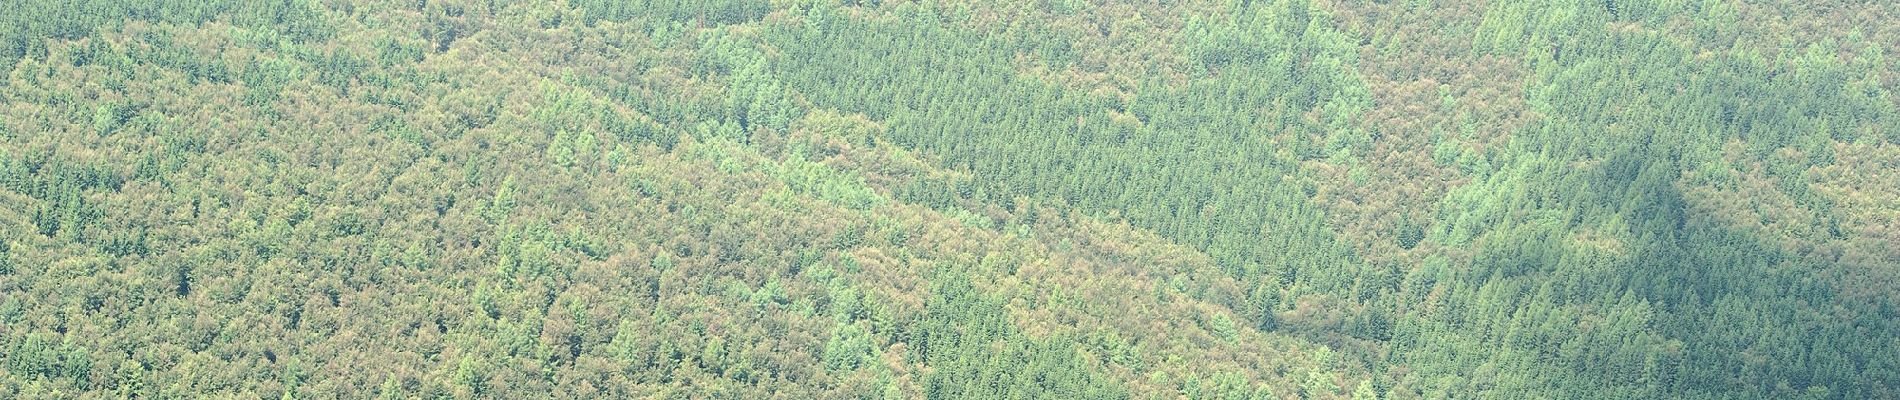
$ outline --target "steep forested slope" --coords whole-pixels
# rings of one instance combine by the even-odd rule
[[[657,1],[289,1],[261,2],[26,1],[0,8],[0,295],[0,397],[815,398],[1900,398],[1900,80],[1898,6],[1879,2],[1615,1]]]

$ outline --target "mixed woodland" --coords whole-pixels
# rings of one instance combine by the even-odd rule
[[[267,0],[12,0],[0,5],[0,374],[0,398],[1361,399],[1481,398],[1900,399],[1900,62],[1900,2],[1711,0]]]

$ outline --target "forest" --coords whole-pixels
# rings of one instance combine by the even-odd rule
[[[10,0],[0,5],[0,398],[532,399],[537,398],[805,399],[1900,399],[1900,60],[1900,2],[1855,0],[553,0]]]

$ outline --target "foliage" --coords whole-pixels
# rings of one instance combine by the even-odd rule
[[[1808,6],[1719,1],[865,1],[38,1],[0,6],[0,11],[0,398],[372,397],[389,398],[1900,398],[1900,203],[1900,65],[1885,55],[1900,50],[1900,5],[1827,0]]]

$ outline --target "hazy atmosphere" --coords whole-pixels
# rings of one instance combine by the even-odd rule
[[[1900,386],[1900,60],[1900,2],[1727,0],[0,0],[0,329],[0,398],[279,399],[1897,399]]]

